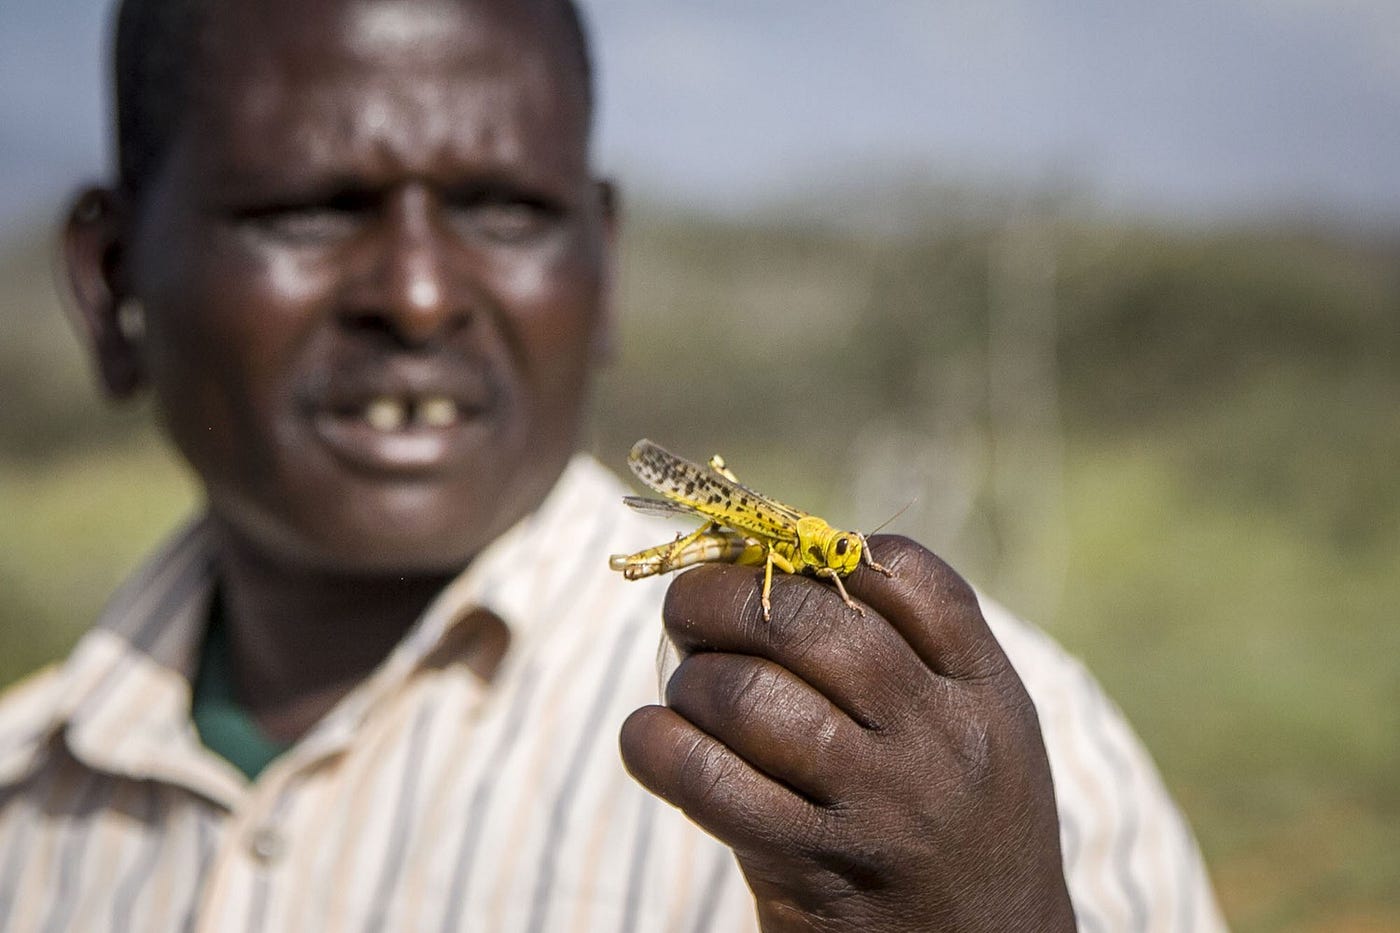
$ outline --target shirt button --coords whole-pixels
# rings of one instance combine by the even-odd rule
[[[276,861],[282,857],[286,850],[286,840],[282,833],[274,827],[268,826],[262,826],[253,831],[249,840],[249,847],[252,854],[255,858],[264,863]]]

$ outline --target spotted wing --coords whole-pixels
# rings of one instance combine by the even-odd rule
[[[681,510],[700,514],[732,529],[773,539],[796,541],[796,524],[805,514],[674,454],[643,438],[635,444],[628,456],[629,467],[643,483],[679,506]]]
[[[640,513],[659,516],[672,517],[678,516],[690,518],[709,518],[709,516],[697,509],[676,501],[655,499],[637,496],[626,496],[623,500],[627,506]]]

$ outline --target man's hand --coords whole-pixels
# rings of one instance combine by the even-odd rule
[[[894,572],[888,579],[863,567],[846,579],[848,589],[866,608],[863,616],[846,607],[830,584],[788,575],[773,581],[771,622],[763,621],[754,570],[730,566],[706,566],[680,576],[669,589],[664,612],[667,631],[686,656],[667,686],[667,707],[644,707],[627,719],[620,736],[625,763],[639,781],[733,848],[755,896],[763,930],[1073,931],[1074,919],[1063,877],[1052,783],[1033,704],[984,621],[971,588],[940,559],[907,539],[882,537],[873,542],[876,559]]]

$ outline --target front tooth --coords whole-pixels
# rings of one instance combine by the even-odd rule
[[[399,400],[387,397],[380,397],[372,400],[366,407],[364,413],[364,420],[372,427],[380,431],[389,432],[401,429],[407,423],[407,412],[405,404]]]
[[[458,420],[458,409],[454,400],[446,397],[435,396],[422,399],[416,407],[416,420],[421,424],[428,427],[439,428],[449,427]]]

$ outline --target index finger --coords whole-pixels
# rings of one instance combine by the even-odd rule
[[[668,635],[681,652],[714,651],[764,658],[786,669],[865,728],[881,729],[900,719],[909,704],[910,693],[931,688],[935,677],[896,630],[873,612],[858,613],[846,606],[830,584],[807,577],[785,575],[772,581],[772,615],[765,619],[760,603],[761,574],[748,567],[709,565],[687,571],[670,584],[662,611]]]
[[[954,679],[974,680],[998,676],[1010,664],[982,614],[977,596],[972,587],[943,560],[907,537],[882,535],[870,538],[871,557],[889,571],[888,576],[863,564],[845,580],[848,591],[886,619],[901,634],[921,660],[936,673]]]

